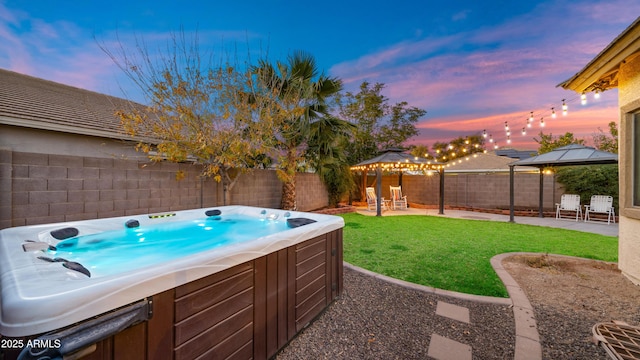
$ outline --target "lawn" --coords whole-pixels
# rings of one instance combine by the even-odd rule
[[[506,289],[492,268],[489,260],[495,255],[508,252],[533,252],[568,255],[617,262],[618,238],[577,231],[504,222],[457,219],[419,215],[376,217],[351,213],[342,215],[345,221],[344,236],[344,260],[354,265],[395,278],[432,287],[466,293],[490,296],[507,297]]]

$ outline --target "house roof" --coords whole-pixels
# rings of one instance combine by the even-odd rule
[[[126,109],[133,105],[142,106],[122,99],[42,79],[29,76],[6,70],[0,68],[0,124],[11,125],[79,134],[121,139],[131,139],[124,132],[119,119],[115,114],[116,109]]]
[[[557,148],[549,152],[534,157],[510,163],[510,166],[534,166],[539,168],[553,166],[589,165],[604,164],[618,164],[618,155],[593,148],[577,144],[572,144],[563,147]]]
[[[495,150],[495,154],[500,156],[512,158],[517,159],[523,159],[531,157],[537,155],[537,150],[519,150],[507,148],[503,149],[501,149]]]
[[[617,77],[620,64],[631,57],[640,55],[640,16],[634,22],[617,37],[604,49],[581,70],[572,77],[557,85],[565,89],[575,91],[579,93],[588,92],[596,90],[602,91],[617,87],[618,83]]]
[[[501,156],[494,153],[477,153],[456,161],[449,163],[445,170],[448,173],[488,173],[509,172],[509,164],[513,163],[514,159],[509,157]],[[538,171],[534,168],[523,167],[516,170],[520,171]]]

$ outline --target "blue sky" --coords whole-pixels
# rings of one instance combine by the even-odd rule
[[[572,0],[522,1],[503,0],[397,1],[325,1],[321,3],[296,1],[91,1],[24,1],[0,0],[0,68],[122,97],[124,88],[130,97],[136,98],[135,90],[120,71],[98,46],[98,42],[113,48],[119,39],[125,47],[132,46],[135,38],[143,39],[152,48],[161,47],[171,33],[184,28],[187,33],[198,31],[201,47],[218,51],[237,48],[239,55],[251,54],[256,57],[266,53],[273,59],[284,59],[291,51],[302,50],[312,53],[325,73],[343,79],[346,90],[356,90],[362,81],[386,83],[384,94],[393,102],[404,101],[428,111],[419,124],[421,135],[412,141],[426,145],[487,130],[502,146],[506,146],[504,126],[506,120],[512,130],[510,147],[537,148],[532,139],[541,129],[535,125],[524,137],[520,133],[530,112],[534,112],[537,125],[541,117],[546,119],[545,133],[562,134],[568,130],[589,141],[599,127],[606,131],[608,121],[617,120],[617,94],[615,90],[604,93],[600,100],[581,106],[577,94],[555,87],[579,70],[640,15],[640,2],[636,0]],[[569,116],[550,119],[551,107],[559,108],[564,97],[570,107]]]

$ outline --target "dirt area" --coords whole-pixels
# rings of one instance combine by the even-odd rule
[[[635,285],[620,273],[616,264],[566,257],[543,255],[531,256],[520,255],[507,258],[503,262],[504,267],[524,290],[533,307],[543,348],[543,359],[592,359],[595,354],[600,355],[602,359],[607,359],[604,350],[597,348],[591,343],[592,335],[591,328],[598,322],[621,320],[633,325],[640,325],[640,286]]]

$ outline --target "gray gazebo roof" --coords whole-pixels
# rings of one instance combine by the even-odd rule
[[[557,148],[549,152],[529,158],[513,162],[508,166],[532,166],[542,168],[542,167],[557,166],[585,165],[608,164],[614,164],[618,163],[618,155],[582,145],[576,144],[572,144],[563,147]]]
[[[510,221],[514,223],[514,170],[515,166],[531,166],[540,168],[539,207],[539,217],[543,217],[543,176],[542,169],[546,167],[557,166],[591,165],[612,164],[618,164],[618,155],[582,145],[576,144],[572,144],[563,147],[557,148],[547,153],[514,162],[509,164],[510,170]]]

